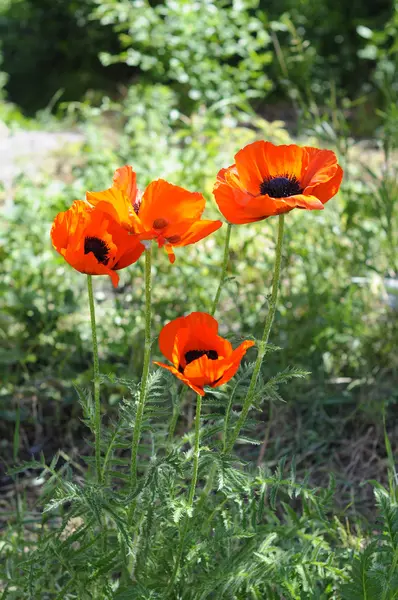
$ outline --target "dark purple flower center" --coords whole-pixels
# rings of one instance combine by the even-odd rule
[[[108,256],[109,252],[109,248],[105,241],[99,238],[95,237],[86,237],[84,241],[84,255],[92,252],[97,260],[102,264],[107,265],[109,258]]]
[[[302,193],[302,189],[299,182],[295,176],[282,175],[284,176],[280,176],[266,179],[260,184],[260,191],[261,195],[268,195],[274,198],[283,198]]]
[[[137,199],[134,203],[133,206],[134,212],[138,215],[141,203],[141,199]]]

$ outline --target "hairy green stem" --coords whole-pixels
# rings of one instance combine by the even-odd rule
[[[201,409],[201,405],[202,397],[198,393],[196,405],[195,426],[194,454],[193,467],[193,472],[189,494],[188,499],[188,508],[192,507],[197,481],[199,460],[200,448],[200,427]]]
[[[100,395],[100,379],[98,353],[98,348],[96,328],[95,310],[93,290],[92,279],[92,275],[87,275],[88,291],[92,335],[93,355],[94,392],[94,404],[95,413],[94,417],[95,435],[95,459],[98,483],[102,483],[101,458],[101,418]]]
[[[145,252],[145,332],[144,355],[143,371],[141,381],[140,393],[133,434],[131,454],[130,485],[131,491],[135,488],[137,480],[137,461],[138,447],[141,435],[141,431],[146,397],[148,376],[150,363],[151,345],[151,274],[152,252],[152,244]]]
[[[223,261],[221,275],[217,291],[215,296],[210,314],[214,317],[215,311],[216,312],[221,293],[225,280],[227,267],[229,256],[229,247],[231,234],[232,224],[228,223],[227,227],[227,231],[225,240]]]
[[[268,312],[265,323],[262,338],[259,344],[258,353],[250,383],[249,387],[242,409],[240,416],[236,424],[230,439],[226,447],[226,452],[229,453],[232,449],[239,435],[241,430],[244,425],[254,397],[258,379],[263,360],[266,352],[266,349],[276,310],[276,306],[279,286],[283,243],[284,223],[284,214],[279,215],[278,231],[278,235],[276,247],[276,251],[275,264],[273,276],[271,297]]]
[[[18,462],[18,458],[20,442],[20,403],[19,399],[17,399],[15,420],[15,424],[13,442],[13,459],[14,465]],[[18,529],[20,529],[22,524],[21,517],[20,503],[19,484],[19,476],[20,475],[16,474],[14,479],[15,489],[15,493],[16,509]]]
[[[173,439],[178,420],[180,413],[181,406],[185,397],[186,393],[188,389],[185,383],[181,392],[179,396],[173,406],[173,410],[172,417],[169,428],[168,439],[168,444],[172,444]]]
[[[228,438],[228,431],[229,421],[232,410],[233,403],[237,389],[238,385],[236,383],[231,394],[230,395],[225,415],[224,420],[223,444],[223,451],[225,454]]]
[[[189,513],[192,507],[197,483],[200,449],[200,428],[201,406],[202,399],[200,395],[197,395],[195,422],[194,456],[193,459],[193,472],[189,491],[187,507],[187,512]],[[185,518],[184,525],[181,535],[176,559],[168,590],[169,592],[172,591],[173,585],[179,569],[189,522],[189,514],[187,514]]]
[[[168,443],[171,444],[173,439],[175,430],[177,423],[180,411],[180,399],[179,399],[174,403],[173,408],[173,410],[172,417],[169,428],[168,439]]]

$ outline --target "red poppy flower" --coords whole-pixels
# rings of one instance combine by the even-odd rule
[[[294,145],[283,145],[277,146],[269,142],[259,141],[246,146],[235,155],[235,164],[219,171],[213,192],[220,211],[230,223],[241,224],[262,220],[270,216],[288,212],[294,208],[312,209],[323,209],[323,205],[337,193],[341,183],[343,172],[337,162],[337,158],[333,151]]]
[[[145,248],[136,236],[130,234],[108,214],[98,208],[94,209],[81,201],[75,201],[69,210],[57,214],[51,230],[51,237],[54,248],[61,254],[70,265],[80,272],[92,275],[109,275],[115,288],[120,278],[115,271],[128,266],[138,260]]]
[[[187,316],[175,319],[163,327],[159,337],[159,346],[162,353],[174,366],[169,366],[159,362],[154,363],[170,371],[178,378],[200,395],[204,396],[203,386],[218,387],[229,381],[235,374],[247,349],[254,345],[254,341],[245,341],[237,348],[233,350],[230,342],[218,335],[218,323],[213,317],[206,313],[194,312]]]
[[[140,236],[141,240],[155,239],[160,247],[164,246],[169,256],[170,261],[174,263],[175,257],[172,247],[185,246],[199,241],[221,227],[222,221],[201,220],[201,216],[205,207],[205,200],[201,193],[191,192],[160,179],[149,184],[141,197],[136,186],[136,175],[130,166],[124,166],[115,172],[112,188],[101,192],[87,192],[87,199],[89,203],[108,213],[124,227]]]

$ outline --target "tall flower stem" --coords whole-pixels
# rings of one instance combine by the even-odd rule
[[[201,406],[202,399],[200,395],[197,395],[195,423],[194,455],[193,456],[193,472],[188,496],[187,509],[187,514],[185,518],[183,529],[181,533],[179,546],[173,572],[171,577],[168,591],[172,591],[173,585],[179,569],[183,551],[186,536],[188,529],[189,520],[194,498],[197,482],[200,451],[200,428]]]
[[[182,390],[180,394],[175,401],[173,406],[173,410],[172,417],[169,428],[168,439],[168,444],[172,444],[175,431],[180,413],[180,410],[187,391],[187,386],[184,385]]]
[[[201,408],[201,404],[202,398],[198,393],[196,405],[195,426],[194,452],[193,467],[193,473],[189,492],[188,501],[188,510],[192,507],[197,481],[200,450],[200,428]]]
[[[96,327],[95,308],[93,290],[92,279],[92,275],[87,275],[88,291],[91,325],[92,335],[93,357],[94,392],[94,402],[95,446],[95,459],[98,483],[102,483],[101,458],[101,418],[100,395],[100,379],[98,353],[98,348]]]
[[[217,291],[215,296],[210,314],[214,317],[215,311],[216,312],[221,293],[226,277],[226,273],[229,256],[229,249],[231,233],[232,225],[231,223],[228,223],[227,228],[226,239],[225,237],[224,253],[220,280]]]
[[[236,424],[226,448],[227,454],[231,451],[236,441],[245,422],[253,400],[261,367],[265,354],[276,310],[276,306],[278,294],[280,278],[284,228],[284,213],[279,216],[275,263],[272,284],[272,289],[268,313],[265,322],[262,338],[259,344],[258,353],[248,391],[244,402],[240,416]]]
[[[18,460],[20,441],[20,402],[17,398],[16,408],[14,433],[13,440],[13,460],[15,466]],[[15,494],[16,508],[17,524],[18,530],[21,530],[21,523],[22,525],[21,514],[20,498],[19,489],[19,477],[17,473],[14,478],[15,486]]]
[[[152,254],[152,244],[145,250],[145,330],[144,359],[143,368],[137,412],[134,426],[131,453],[130,484],[131,492],[135,488],[137,480],[137,458],[139,441],[140,441],[143,416],[146,398],[148,377],[150,363],[151,345],[151,276]]]

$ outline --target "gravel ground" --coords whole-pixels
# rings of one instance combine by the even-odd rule
[[[37,130],[24,130],[10,131],[4,123],[0,122],[0,184],[4,189],[4,197],[5,211],[13,206],[13,185],[15,178],[23,173],[34,178],[38,171],[42,169],[45,163],[46,169],[51,163],[51,157],[55,154],[59,154],[65,146],[81,145],[84,140],[83,135],[77,132],[69,131],[58,132]]]

